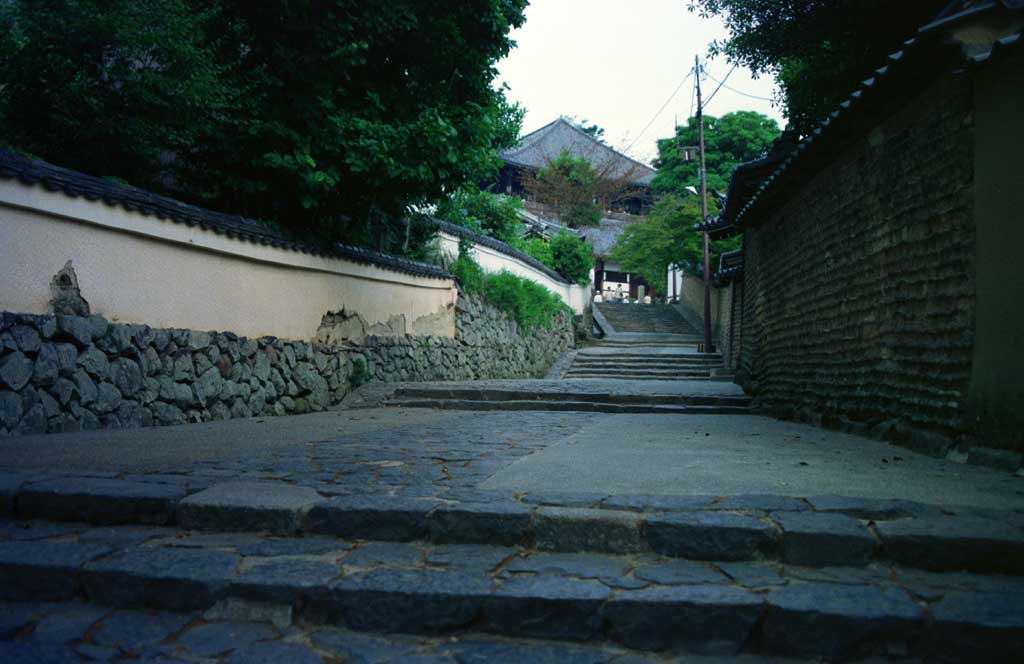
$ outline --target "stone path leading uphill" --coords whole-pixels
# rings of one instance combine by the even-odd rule
[[[634,415],[564,412],[475,412],[374,407],[286,418],[232,421],[143,430],[29,437],[0,443],[0,594],[0,660],[34,662],[129,658],[133,661],[625,662],[706,661],[696,656],[724,656],[738,662],[827,661],[1013,661],[1024,642],[1024,497],[1019,477],[921,456],[876,442],[758,417]],[[635,469],[625,468],[615,449],[632,450]],[[619,484],[607,482],[617,464]]]

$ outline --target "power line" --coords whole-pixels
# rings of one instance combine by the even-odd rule
[[[772,99],[744,92],[734,88],[724,83],[724,78],[722,82],[705,72],[707,76],[719,84],[720,87],[723,87],[737,94],[751,98],[769,102],[773,101]]]
[[[736,68],[734,64],[721,81],[717,81],[717,79],[711,79],[716,80],[719,84],[704,103],[704,107],[710,104],[710,103],[717,93],[725,84],[725,82],[731,74]]]
[[[672,100],[688,79],[693,74],[692,69],[682,80],[674,91],[659,109],[651,118],[640,133],[637,136],[623,151],[625,152],[632,148],[636,144],[657,118],[664,110]]]

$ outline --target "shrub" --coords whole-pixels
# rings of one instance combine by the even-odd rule
[[[475,189],[464,188],[456,191],[448,198],[438,205],[436,213],[438,217],[452,223],[466,227],[475,232],[490,236],[508,243],[515,243],[521,234],[521,219],[522,201],[516,197],[501,195]]]
[[[539,326],[550,328],[558,312],[569,309],[559,297],[538,284],[529,280],[507,272],[496,274],[486,274],[479,265],[465,252],[461,252],[457,260],[452,263],[448,269],[459,281],[465,293],[478,295],[491,305],[510,316],[525,331]]]
[[[558,297],[539,284],[507,272],[496,274],[486,275],[483,296],[485,300],[514,319],[524,330],[538,327],[550,328],[558,313],[567,308]]]
[[[551,239],[549,246],[552,257],[551,266],[568,280],[583,285],[589,284],[589,274],[593,264],[590,248],[580,237],[564,231]]]
[[[551,247],[547,241],[541,238],[531,238],[522,242],[517,248],[540,262],[549,268],[556,269]]]

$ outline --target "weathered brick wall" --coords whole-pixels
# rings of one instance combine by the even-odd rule
[[[807,179],[798,192],[747,233],[740,379],[760,405],[784,416],[846,423],[852,428],[927,445],[942,444],[962,430],[962,402],[967,388],[973,337],[974,269],[973,265],[971,93],[966,81],[949,77],[925,90],[919,97],[834,158],[828,167]]]

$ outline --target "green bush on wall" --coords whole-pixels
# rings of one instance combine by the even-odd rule
[[[507,314],[525,330],[541,327],[550,328],[559,312],[569,310],[560,298],[542,286],[529,280],[507,272],[496,274],[488,274],[471,258],[465,253],[460,253],[458,259],[447,268],[457,279],[466,293],[480,296],[491,305]]]

